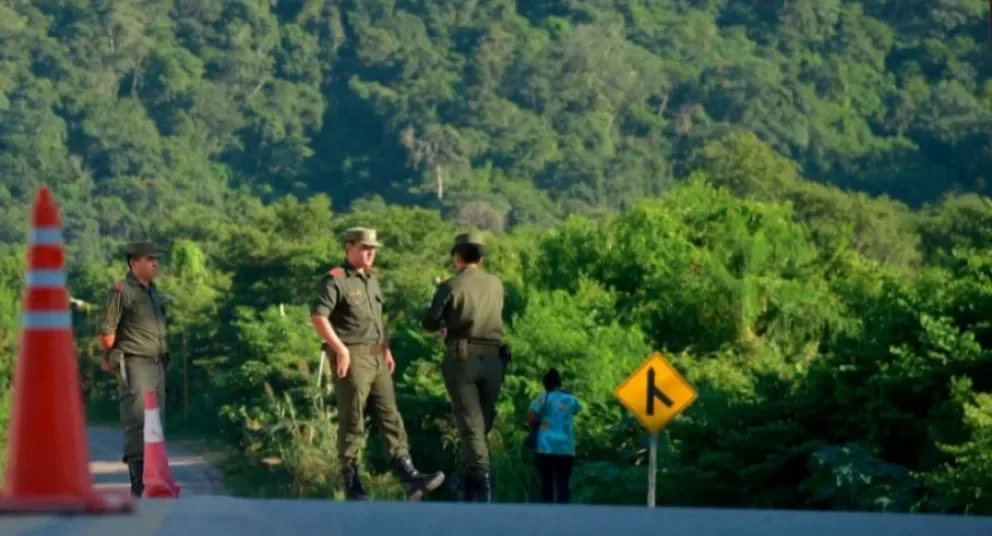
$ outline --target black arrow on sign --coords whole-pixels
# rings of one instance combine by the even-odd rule
[[[647,390],[646,413],[649,417],[654,415],[654,401],[657,399],[670,408],[673,406],[673,401],[663,392],[656,386],[655,379],[655,371],[653,367],[648,368],[647,381]]]

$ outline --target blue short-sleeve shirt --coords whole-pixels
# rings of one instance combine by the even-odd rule
[[[540,416],[540,428],[538,433],[536,450],[538,454],[575,456],[575,448],[576,442],[573,421],[574,416],[581,411],[581,405],[576,396],[564,391],[557,390],[540,394],[531,404],[530,410]]]

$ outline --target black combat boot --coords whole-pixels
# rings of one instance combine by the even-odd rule
[[[425,492],[432,491],[441,485],[444,480],[444,472],[425,473],[421,473],[417,470],[409,456],[405,456],[395,459],[396,470],[403,484],[409,501],[419,501]]]
[[[471,473],[466,472],[461,476],[458,492],[458,498],[460,502],[475,502],[477,493],[477,485]]]
[[[491,489],[490,474],[487,472],[481,472],[474,475],[476,482],[475,490],[476,490],[475,502],[490,503],[491,501]]]
[[[133,497],[140,498],[144,491],[143,480],[143,471],[144,465],[142,457],[129,457],[127,463],[129,472],[130,490]]]
[[[491,503],[491,486],[489,473],[477,469],[468,471],[464,474],[463,479],[462,493],[460,497],[462,502],[476,502]]]
[[[358,466],[355,461],[349,461],[342,465],[342,476],[346,493],[346,499],[352,501],[368,501],[369,497],[360,478]]]

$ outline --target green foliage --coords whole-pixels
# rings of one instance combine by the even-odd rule
[[[19,310],[21,299],[20,294],[22,289],[24,258],[19,249],[9,246],[0,246],[0,476],[3,476],[6,462],[6,439],[13,393],[12,387],[19,326]]]
[[[920,0],[749,2],[454,1],[260,2],[16,2],[0,0],[0,395],[0,432],[9,418],[28,210],[37,185],[50,184],[63,210],[84,392],[95,414],[113,407],[112,383],[99,369],[100,351],[94,337],[107,287],[125,271],[121,248],[128,239],[156,239],[167,252],[160,286],[170,299],[169,429],[221,437],[237,452],[228,473],[236,493],[254,496],[340,497],[335,399],[307,314],[316,283],[342,256],[341,231],[356,224],[376,227],[385,245],[379,255],[398,397],[418,466],[457,474],[457,441],[440,373],[441,341],[420,331],[420,317],[433,291],[433,278],[451,275],[450,246],[456,232],[476,227],[488,233],[486,266],[507,282],[507,336],[515,351],[490,442],[498,500],[533,501],[537,481],[523,449],[526,409],[547,366],[556,366],[587,409],[577,418],[579,459],[573,483],[577,502],[642,504],[646,480],[646,436],[610,392],[652,350],[662,350],[698,389],[700,398],[660,436],[658,498],[661,504],[988,513],[992,379],[992,202],[985,174],[991,157],[992,73],[983,56],[984,14],[975,2],[944,1],[938,10]],[[376,497],[401,496],[373,421],[362,463]]]

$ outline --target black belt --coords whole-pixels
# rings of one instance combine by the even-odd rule
[[[476,344],[494,346],[499,346],[503,344],[502,340],[492,339],[486,339],[468,338],[467,340],[469,344]]]
[[[357,342],[353,343],[345,342],[344,345],[350,350],[365,350],[374,352],[377,351],[383,351],[385,343],[381,342]]]
[[[455,344],[459,342],[464,340],[466,343],[474,345],[498,347],[504,343],[500,340],[490,339],[468,338],[454,338],[446,340],[446,344]]]
[[[125,359],[134,359],[151,360],[155,361],[156,360],[165,360],[166,354],[150,356],[134,354],[125,354]]]

